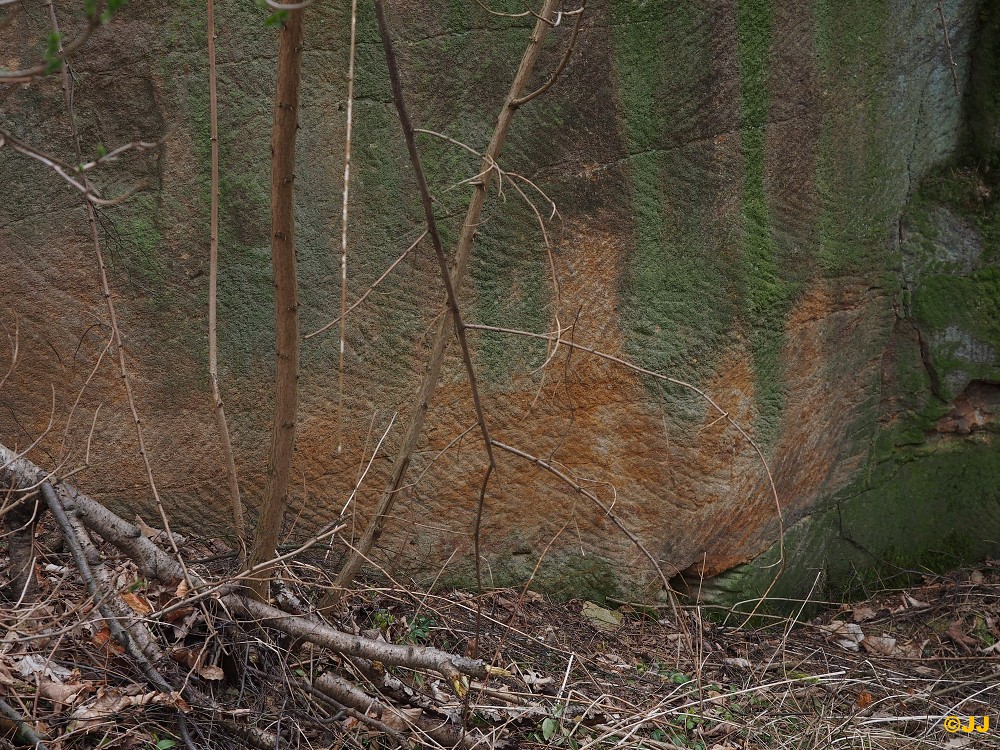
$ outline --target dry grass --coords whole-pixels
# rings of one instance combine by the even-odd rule
[[[184,685],[183,695],[150,692],[134,664],[112,642],[66,553],[48,548],[39,559],[40,585],[35,597],[0,612],[0,695],[53,748],[169,748],[182,745],[175,724],[176,709],[183,708],[197,747],[381,748],[403,745],[441,747],[426,731],[436,721],[466,728],[466,746],[723,750],[743,749],[1000,747],[1000,565],[929,577],[911,589],[886,591],[853,606],[831,605],[810,621],[773,617],[768,625],[742,629],[706,619],[698,608],[687,608],[683,625],[664,618],[668,610],[622,605],[620,624],[599,626],[603,612],[580,600],[554,605],[533,592],[498,590],[477,597],[464,593],[429,594],[396,587],[368,588],[348,598],[334,623],[347,630],[402,643],[425,644],[483,658],[511,674],[471,684],[464,700],[439,676],[351,660],[237,621],[217,607],[186,606],[176,590],[140,579],[132,562],[101,550],[127,603],[143,615],[168,658],[157,666],[177,685]],[[380,701],[404,709],[378,719],[338,705],[312,685],[314,677],[332,668]],[[321,596],[328,581],[319,559],[294,561],[283,569],[279,603],[295,611]],[[224,576],[231,553],[217,541],[186,544],[183,549],[194,570]],[[990,732],[945,732],[943,718],[992,715]],[[18,742],[10,722],[0,717],[0,748]]]

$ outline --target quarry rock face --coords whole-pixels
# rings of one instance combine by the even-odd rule
[[[494,437],[544,460],[596,495],[658,560],[666,574],[694,578],[713,596],[752,596],[784,569],[777,591],[800,596],[817,582],[843,590],[864,581],[865,571],[945,565],[996,551],[1000,532],[1000,453],[996,440],[1000,387],[1000,76],[1000,4],[993,0],[913,1],[588,2],[574,56],[552,91],[520,108],[498,165],[506,175],[491,192],[460,299],[467,322],[542,333],[561,328],[566,338],[673,379],[665,382],[569,347],[495,331],[468,332]],[[163,144],[93,173],[107,195],[149,185],[122,205],[100,209],[98,225],[157,485],[175,527],[226,534],[228,498],[207,373],[209,134],[205,13],[202,4],[132,1],[71,59],[85,157],[139,139]],[[18,366],[0,389],[0,442],[22,450],[43,434],[31,457],[50,467],[91,465],[74,479],[95,500],[157,518],[121,382],[81,196],[44,165],[0,148],[3,323],[19,332]],[[287,533],[301,539],[340,514],[360,477],[345,534],[359,536],[381,493],[414,400],[444,295],[431,245],[424,241],[348,316],[343,424],[338,426],[338,326],[304,340],[300,414]],[[217,14],[221,164],[220,371],[244,495],[252,509],[262,495],[271,423],[274,337],[269,235],[269,145],[277,35],[247,2],[223,6]],[[480,161],[453,141],[483,151],[535,19],[487,14],[478,3],[426,1],[388,5],[414,125],[452,138],[418,137],[447,248],[453,247]],[[659,585],[650,563],[601,507],[531,462],[503,453],[485,498],[481,532],[484,583],[503,585],[535,575],[538,587],[555,596],[647,595]],[[465,373],[453,343],[407,482],[374,560],[394,573],[458,585],[474,582],[472,532],[486,463]],[[296,191],[302,333],[314,333],[340,314],[339,250],[350,4],[323,0],[308,10]],[[424,220],[391,99],[373,12],[359,4],[347,295],[355,301],[419,235]],[[38,84],[0,87],[0,128],[69,162],[73,151],[58,75]],[[30,64],[44,53],[48,19],[38,8],[1,32],[7,69]],[[550,33],[531,85],[541,85],[560,62],[573,23],[568,15]],[[773,475],[777,503],[756,448],[698,394],[675,381],[698,387],[752,436]]]

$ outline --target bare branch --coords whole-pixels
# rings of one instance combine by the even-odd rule
[[[949,66],[956,96],[960,96],[960,88],[957,73],[957,64],[953,55],[947,23],[943,11],[941,0],[937,0],[936,7],[940,20],[949,61]]]
[[[416,399],[411,419],[380,502],[355,551],[339,573],[336,583],[338,589],[324,600],[324,607],[336,602],[344,589],[354,578],[361,566],[364,558],[378,540],[402,484],[435,391],[453,324],[449,311],[438,320],[427,368]],[[452,288],[459,288],[465,276],[471,256],[471,251],[489,186],[493,164],[500,152],[516,111],[512,102],[520,96],[534,67],[559,0],[545,0],[542,10],[500,113],[489,145],[484,156],[483,179],[475,184],[457,245],[451,279]]]
[[[415,142],[414,133],[405,104],[395,54],[382,0],[375,0],[375,9],[388,67],[391,90],[420,195],[427,227],[438,262],[440,274],[446,291],[447,300],[468,378],[477,417],[482,433],[491,472],[496,466],[488,425],[482,404],[475,371],[466,337],[465,328],[434,213],[431,196]]]
[[[778,569],[768,591],[774,585],[784,568],[785,559],[784,548],[784,520],[779,495],[767,460],[758,444],[741,425],[737,422],[703,390],[687,382],[652,371],[634,364],[624,359],[566,339],[560,339],[558,334],[543,334],[520,330],[479,324],[467,324],[467,328],[471,329],[503,333],[556,342],[560,341],[566,346],[572,349],[577,349],[614,363],[641,374],[682,387],[695,393],[707,403],[729,424],[734,427],[755,451],[765,472],[768,485],[774,501],[779,532],[779,562]]]
[[[168,136],[166,136],[156,141],[139,141],[128,143],[112,150],[95,160],[81,164],[77,169],[82,172],[90,170],[101,165],[116,161],[119,156],[128,151],[135,151],[139,153],[162,146],[165,142]]]
[[[217,338],[219,215],[219,153],[218,110],[214,0],[207,0],[207,8],[210,110],[211,170],[210,229],[210,258],[208,327],[209,373],[213,399],[215,419],[220,438],[220,444],[227,471],[233,527],[239,547],[238,562],[241,566],[246,558],[246,525],[234,455],[218,377],[218,345]]]
[[[83,31],[69,43],[64,45],[60,41],[58,53],[52,60],[27,68],[14,71],[0,70],[0,83],[28,83],[58,70],[69,56],[81,47],[101,24],[105,4],[103,0],[99,0],[96,8]]]
[[[0,380],[0,389],[14,371],[17,365],[19,349],[19,322],[15,313],[13,336],[8,332],[6,326],[3,326],[5,334],[7,335],[9,344],[11,348],[10,364],[8,369]]]
[[[43,164],[53,171],[71,186],[82,193],[84,198],[92,204],[103,206],[113,206],[121,203],[138,191],[148,187],[148,183],[143,181],[128,191],[112,199],[104,199],[97,190],[90,185],[84,177],[82,182],[72,177],[73,173],[80,173],[84,171],[82,165],[78,168],[72,167],[55,157],[31,146],[5,131],[0,130],[0,148],[8,145],[17,152],[29,157]],[[136,148],[143,151],[139,146],[153,146],[159,144],[147,144],[143,141],[121,147],[115,151],[120,153],[129,148]],[[88,162],[91,167],[96,166],[98,162]]]
[[[98,274],[101,291],[107,309],[122,382],[135,430],[139,451],[145,470],[147,480],[162,522],[180,566],[184,570],[184,563],[170,529],[169,521],[154,476],[141,419],[132,386],[123,339],[111,290],[98,227],[96,210],[92,199],[87,199],[84,204],[98,268]],[[64,61],[60,67],[64,104],[69,118],[71,134],[77,163],[82,163],[81,139],[73,105],[72,82],[67,66]],[[59,27],[54,5],[50,0],[48,7],[53,33],[59,36]],[[90,188],[85,174],[82,179],[84,187]]]
[[[317,330],[305,335],[303,339],[309,339],[332,328],[351,312],[363,303],[368,296],[374,291],[376,287],[384,281],[389,275],[417,246],[427,235],[427,232],[425,229],[420,235],[401,255],[397,257],[383,273],[366,289],[364,293],[339,316]]]
[[[522,450],[495,440],[494,445],[501,449],[525,459],[551,473],[599,507],[604,513],[635,545],[648,560],[658,575],[665,591],[671,593],[671,604],[675,618],[680,623],[680,613],[673,595],[673,590],[657,559],[653,556],[637,537],[613,511],[611,507],[604,503],[596,494],[585,488],[564,472],[548,462]]]
[[[391,665],[401,665],[416,669],[430,669],[445,676],[461,696],[465,691],[462,675],[481,678],[491,674],[507,674],[505,670],[490,666],[480,660],[457,656],[434,648],[411,645],[400,645],[373,640],[339,631],[320,621],[289,614],[269,605],[239,594],[225,593],[219,599],[229,610],[242,613],[260,625],[276,628],[289,635],[350,656],[357,656]],[[87,528],[126,554],[136,563],[143,575],[155,578],[162,583],[173,586],[180,580],[187,580],[192,587],[211,588],[211,583],[186,570],[136,527],[69,485],[61,482],[53,488],[57,501],[66,512],[76,514]],[[2,477],[4,484],[15,486],[31,485],[34,478],[52,476],[25,458],[15,462],[13,452],[0,444],[0,460],[8,463],[8,470]]]
[[[302,2],[284,3],[276,2],[276,0],[265,0],[266,5],[274,10],[283,11],[299,11],[307,8],[314,4],[315,0],[303,0]]]
[[[544,84],[532,92],[517,99],[513,104],[519,107],[533,100],[548,91],[557,81],[569,62],[574,51],[587,0],[583,0],[580,8],[573,12],[576,18],[567,49],[556,68]]]
[[[341,258],[340,262],[341,278],[340,334],[339,345],[337,421],[337,453],[341,454],[343,445],[343,412],[345,365],[345,349],[347,302],[348,217],[353,116],[355,58],[356,50],[357,0],[352,0],[346,123],[344,154],[344,174],[342,200],[341,243]]]
[[[530,15],[535,15],[531,9],[518,13],[511,13],[496,11],[487,6],[482,0],[476,0],[477,5],[491,15],[499,17],[516,18],[526,17]]]

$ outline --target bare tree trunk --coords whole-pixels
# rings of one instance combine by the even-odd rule
[[[234,528],[239,547],[239,564],[246,560],[246,534],[245,521],[233,451],[218,378],[217,314],[218,284],[219,206],[219,152],[217,82],[215,48],[215,37],[214,0],[207,0],[210,104],[211,172],[209,316],[209,370],[215,415],[224,460],[226,461]]]
[[[276,351],[277,358],[276,400],[270,456],[268,465],[265,495],[248,565],[252,567],[273,558],[286,507],[290,472],[293,454],[298,395],[299,351],[299,331],[294,231],[294,191],[295,145],[301,74],[303,27],[303,10],[290,10],[280,34],[276,92],[271,144],[272,173],[271,178],[272,264],[275,288]],[[267,573],[250,585],[258,596],[266,598],[269,590]]]
[[[434,395],[454,321],[452,310],[448,308],[439,318],[427,367],[416,401],[410,422],[379,505],[354,551],[338,575],[336,587],[323,602],[324,606],[330,606],[338,602],[344,588],[354,579],[365,558],[377,541],[390,514],[406,473],[414,449],[422,431],[427,412]],[[471,254],[471,250],[493,173],[493,166],[500,157],[501,150],[521,97],[533,69],[560,0],[545,0],[532,34],[497,121],[491,141],[485,153],[481,169],[482,177],[475,185],[457,246],[451,284],[456,289],[460,288],[466,273]]]

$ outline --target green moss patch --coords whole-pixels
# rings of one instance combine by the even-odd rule
[[[701,102],[711,88],[710,9],[700,3],[682,2],[666,8],[634,3],[614,4],[612,10],[616,81],[628,154],[624,163],[629,180],[629,201],[635,236],[623,278],[621,315],[628,354],[643,367],[676,377],[694,380],[712,370],[727,347],[741,286],[732,249],[738,237],[738,228],[717,217],[714,202],[721,185],[702,136],[712,126]],[[668,407],[678,415],[698,418],[704,406],[687,393],[669,392]]]

